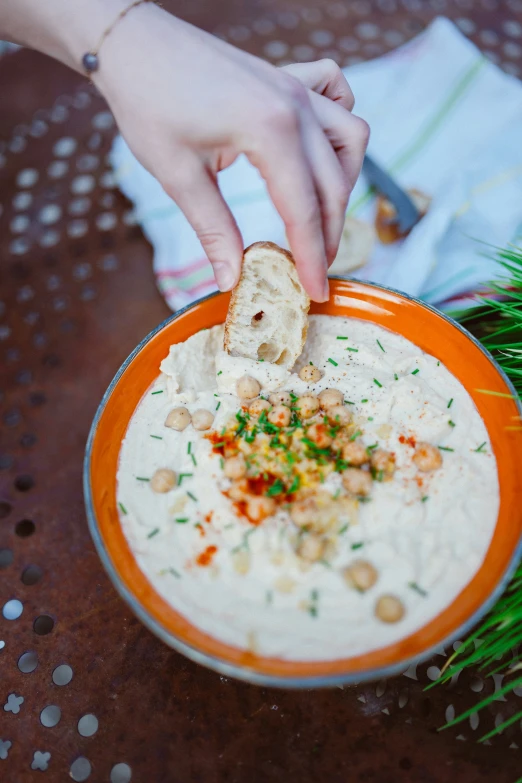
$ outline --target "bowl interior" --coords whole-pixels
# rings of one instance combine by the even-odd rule
[[[121,528],[116,507],[116,475],[120,445],[131,417],[143,394],[158,374],[159,365],[172,343],[183,341],[197,331],[224,322],[230,296],[221,294],[200,302],[168,321],[139,346],[117,375],[101,406],[94,424],[86,460],[86,493],[91,529],[103,560],[117,587],[145,623],[165,640],[194,658],[216,668],[227,668],[248,678],[279,682],[346,679],[389,670],[440,645],[478,619],[478,615],[497,593],[515,559],[522,532],[522,512],[519,456],[522,452],[522,432],[517,427],[519,412],[510,387],[492,360],[468,334],[439,313],[416,301],[394,292],[354,281],[332,280],[330,302],[313,306],[310,312],[353,317],[368,320],[401,334],[442,361],[468,390],[485,422],[497,460],[500,488],[500,510],[495,532],[483,565],[469,584],[447,608],[425,627],[396,643],[360,656],[324,662],[296,662],[260,657],[224,644],[202,632],[174,610],[153,588],[138,566]],[[497,393],[487,395],[479,390]]]

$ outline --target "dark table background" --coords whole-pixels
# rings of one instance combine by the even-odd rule
[[[82,457],[89,426],[99,400],[121,362],[146,333],[170,313],[153,283],[151,249],[134,223],[130,206],[114,187],[106,157],[116,130],[103,101],[84,79],[37,53],[20,51],[0,59],[0,607],[13,598],[23,603],[23,613],[14,621],[0,615],[0,780],[10,782],[76,780],[161,783],[365,782],[370,783],[474,783],[479,780],[512,783],[522,774],[520,722],[486,744],[477,744],[477,738],[522,707],[522,690],[498,699],[454,729],[437,732],[444,721],[501,687],[501,675],[492,680],[467,671],[447,686],[423,690],[437,675],[451,649],[389,681],[323,691],[286,692],[243,685],[201,668],[168,649],[137,622],[109,584],[90,539],[84,514],[81,481]],[[181,0],[164,5],[188,20],[274,62],[334,57],[342,66],[383,53],[418,33],[437,13],[449,16],[496,62],[516,76],[522,72],[522,0],[368,0],[288,3],[283,0]],[[91,737],[82,736],[77,725],[83,715],[95,715],[99,726]],[[41,711],[51,704],[61,708],[60,721],[53,727],[43,725]],[[73,671],[69,684],[54,684],[55,668],[65,663]]]

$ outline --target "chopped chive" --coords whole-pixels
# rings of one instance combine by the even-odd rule
[[[347,524],[345,524],[339,529],[338,534],[340,535],[344,533],[348,530],[349,525]]]
[[[449,426],[454,427],[456,426],[454,422],[451,419],[449,420],[448,421]]]
[[[410,374],[414,375],[418,374],[420,370],[419,369],[419,368],[416,369]]]
[[[191,473],[180,473],[178,479],[178,486],[180,486],[184,478],[188,478],[193,476],[193,474]]]
[[[355,352],[359,352],[359,349],[351,348],[352,347],[347,347],[346,350],[348,351]]]
[[[423,589],[415,582],[409,582],[408,585],[409,587],[423,597],[427,597],[428,593]]]
[[[128,513],[124,505],[120,502],[119,501],[118,505],[122,513],[125,515]]]
[[[338,363],[331,358],[328,358],[328,362],[335,366],[338,366]]]
[[[221,375],[222,373],[222,371],[219,371],[217,374],[217,376]]]
[[[159,528],[154,528],[147,536],[148,540],[149,539],[153,537],[159,533]]]
[[[220,457],[220,466],[222,470],[224,467],[224,458],[222,457]]]
[[[362,548],[364,545],[364,543],[362,542],[351,543],[351,548],[352,550],[356,550]]]
[[[399,378],[397,373],[394,373],[394,377],[395,381],[398,381]]]
[[[192,444],[191,440],[188,444],[187,449],[187,453],[190,454],[191,452]]]
[[[176,517],[175,522],[179,524],[184,524],[188,522],[189,520],[189,518],[177,518]]]
[[[228,523],[230,524],[225,525],[223,529],[230,529],[234,527],[234,524],[232,523]]]
[[[368,419],[368,421],[373,421],[374,419],[374,417],[369,416]]]
[[[440,366],[440,361],[437,361],[437,366]]]
[[[355,441],[357,437],[362,435],[363,434],[361,430],[357,430],[349,439],[351,442]]]
[[[379,340],[377,339],[376,341],[381,350],[381,351],[386,352]]]
[[[378,443],[374,443],[376,444],[369,445],[366,450],[369,453],[371,453],[374,449],[378,447]]]
[[[154,439],[164,439],[160,436],[152,435],[151,433],[150,437]]]
[[[214,393],[214,395],[212,396],[219,397],[219,394],[218,393]]]
[[[273,600],[273,592],[270,590],[269,589],[266,593],[266,603],[269,605],[271,605]]]
[[[285,491],[284,485],[280,479],[277,479],[267,491],[266,495],[270,497],[281,494]]]
[[[168,571],[170,573],[176,577],[177,578],[181,578],[181,576],[178,571],[177,571],[173,568],[169,568]]]
[[[375,378],[374,377],[373,382],[380,388],[382,388],[382,384]]]
[[[450,408],[453,402],[454,398],[451,398],[448,403],[447,406],[448,410]]]
[[[136,479],[140,481],[148,482],[151,480],[148,478],[140,477],[136,477]]]
[[[332,567],[330,563],[326,560],[324,559],[320,559],[318,562],[322,565],[329,569],[333,568]]]
[[[313,362],[311,361],[309,361],[309,365],[312,366],[313,366]]]
[[[218,448],[222,447],[226,444],[224,443],[226,442],[222,441],[213,445],[215,446],[213,447]]]
[[[483,442],[478,448],[474,450],[477,453],[483,453],[483,449],[487,444],[487,442]]]
[[[454,452],[454,449],[452,448],[439,445],[438,447],[441,451],[442,450],[450,452]]]
[[[257,362],[262,362],[266,361],[262,358],[257,360],[259,361]]]
[[[316,618],[318,613],[317,608],[315,605],[311,605],[308,610],[310,615],[315,618],[315,616]]]
[[[361,398],[361,403],[367,403],[368,401],[368,399],[367,398],[363,398],[362,400]]]
[[[339,487],[334,494],[333,497],[334,500],[337,500],[339,497],[341,491]]]
[[[337,336],[336,340],[348,340],[348,337],[344,336]]]
[[[423,503],[427,501],[429,497],[429,496],[426,495],[421,498],[421,502],[423,502]]]
[[[163,392],[163,390],[159,390],[157,391],[150,393],[153,395],[164,393]]]
[[[219,409],[221,405],[221,401],[220,400],[217,404],[216,409],[216,411],[219,410]]]
[[[197,462],[195,457],[194,454],[191,453],[190,455],[193,462],[194,466],[197,466]]]
[[[291,485],[288,490],[288,494],[292,494],[298,490],[300,486],[300,478],[298,474],[296,474]]]
[[[194,501],[197,502],[197,498],[190,492],[188,490],[186,494]]]

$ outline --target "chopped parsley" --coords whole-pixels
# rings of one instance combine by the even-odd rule
[[[178,486],[180,486],[184,478],[188,478],[193,476],[193,474],[191,473],[180,473],[178,479]]]
[[[383,385],[375,378],[373,380],[374,384],[375,384],[380,388],[382,388]]]
[[[147,538],[150,539],[159,533],[159,528],[154,528],[147,536]]]
[[[454,452],[454,449],[449,447],[441,446],[439,444],[438,448],[441,450],[447,451],[450,452]]]
[[[376,341],[378,345],[381,350],[381,351],[386,352],[379,340],[377,339]]]
[[[409,581],[408,586],[409,587],[423,597],[427,597],[428,593],[423,589],[415,582],[410,582]]]
[[[288,494],[291,494],[295,492],[299,489],[300,485],[300,475],[296,474],[291,485],[288,490]]]
[[[477,453],[484,453],[483,449],[487,444],[487,442],[483,442],[478,448],[474,450]]]
[[[150,437],[154,439],[164,439],[161,436],[153,435],[151,433]]]
[[[356,550],[362,548],[364,545],[364,543],[362,542],[351,543],[351,548],[352,550]]]
[[[150,480],[149,478],[141,477],[137,477],[135,478],[139,481],[149,482]]]
[[[189,518],[176,518],[175,521],[178,524],[184,524],[189,522]]]
[[[193,501],[197,502],[197,499],[191,492],[187,491],[187,496],[191,498]]]
[[[450,408],[453,402],[454,398],[451,398],[448,403],[447,406],[448,410]]]
[[[416,369],[410,374],[414,375],[418,374],[420,370],[419,369],[419,368]]]
[[[163,390],[159,390],[157,391],[150,393],[153,395],[164,393],[163,392]]]
[[[332,358],[328,358],[328,362],[335,366],[338,366],[338,363],[334,360]]]
[[[122,513],[125,515],[128,513],[124,505],[120,502],[119,501],[118,505]]]
[[[272,497],[281,494],[285,492],[285,487],[283,483],[280,479],[277,479],[270,487],[267,491],[265,495]]]
[[[454,422],[451,419],[449,420],[448,421],[449,426],[454,427],[456,426]]]

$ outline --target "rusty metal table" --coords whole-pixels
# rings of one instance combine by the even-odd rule
[[[168,649],[141,626],[118,597],[102,569],[86,528],[81,485],[82,456],[89,425],[103,391],[123,359],[148,331],[169,314],[153,280],[150,249],[123,197],[115,190],[107,155],[116,128],[104,102],[82,78],[38,54],[23,50],[0,59],[0,578],[0,780],[10,783],[45,780],[175,783],[261,783],[265,781],[403,783],[472,783],[483,780],[512,783],[522,774],[522,727],[518,722],[492,741],[479,745],[476,738],[522,707],[522,689],[492,702],[488,709],[454,729],[437,733],[445,720],[501,687],[501,674],[490,680],[466,671],[447,686],[424,691],[445,661],[448,651],[392,680],[327,691],[282,692],[240,684],[201,668]],[[342,65],[379,55],[416,34],[437,14],[447,14],[495,61],[514,75],[520,75],[522,62],[522,0],[369,0],[305,2],[223,0],[209,7],[203,0],[166,3],[183,17],[273,62],[332,57]]]

